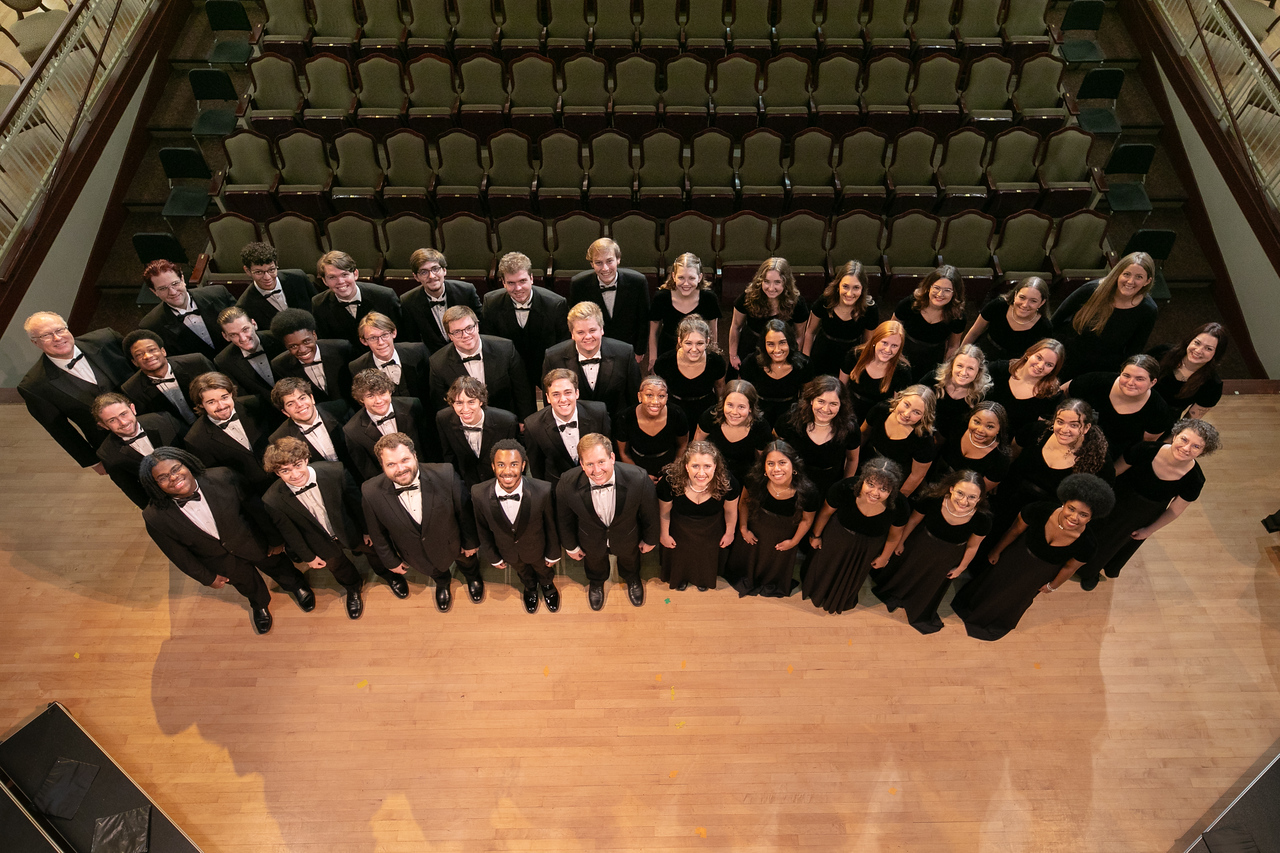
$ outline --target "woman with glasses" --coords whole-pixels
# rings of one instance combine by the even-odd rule
[[[959,345],[965,331],[964,316],[965,299],[963,286],[957,268],[945,264],[925,276],[912,294],[901,300],[894,309],[893,319],[901,323],[905,331],[904,354],[911,366],[913,381],[919,382],[934,372],[938,364],[946,360]]]

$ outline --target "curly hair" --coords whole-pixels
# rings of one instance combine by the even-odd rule
[[[1155,286],[1155,263],[1151,256],[1144,252],[1135,252],[1123,257],[1100,282],[1093,293],[1073,317],[1071,324],[1077,334],[1093,333],[1100,334],[1109,321],[1114,310],[1114,301],[1118,288],[1118,278],[1129,267],[1135,265],[1141,266],[1147,275],[1147,283],[1138,295],[1140,299],[1145,298]]]
[[[765,470],[765,462],[771,451],[783,454],[791,463],[793,472],[791,486],[796,492],[796,502],[793,518],[797,518],[803,513],[802,506],[816,497],[816,487],[806,474],[803,460],[795,449],[784,440],[774,440],[765,446],[760,457],[752,466],[746,477],[747,490],[744,494],[749,521],[755,522],[760,506],[760,501],[750,496],[767,493],[768,480]]]
[[[907,387],[895,394],[888,404],[891,415],[901,401],[909,397],[918,397],[922,401],[924,412],[920,420],[913,428],[913,432],[917,435],[926,435],[933,432],[934,422],[936,414],[936,397],[932,389],[927,386],[918,384]]]
[[[831,312],[840,304],[839,286],[846,277],[852,277],[857,280],[862,290],[861,298],[854,304],[851,314],[852,318],[860,318],[876,303],[867,284],[864,268],[861,262],[856,260],[850,260],[836,270],[833,277],[817,300],[817,304]]]
[[[138,477],[143,488],[153,505],[163,508],[173,505],[172,497],[162,489],[151,473],[158,462],[165,461],[177,461],[189,470],[193,477],[198,478],[206,473],[206,467],[198,457],[184,450],[173,447],[160,447],[154,449],[152,453],[144,457],[139,464]]]
[[[855,496],[859,495],[864,484],[869,481],[885,488],[890,492],[885,503],[887,509],[893,509],[901,499],[900,488],[905,479],[905,473],[898,463],[883,457],[877,456],[862,465],[853,483],[853,491]]]
[[[1168,435],[1175,437],[1184,431],[1191,431],[1201,438],[1204,443],[1204,448],[1201,453],[1201,457],[1209,456],[1221,448],[1221,440],[1218,430],[1211,424],[1201,419],[1185,418],[1175,423]]]
[[[1034,354],[1045,349],[1055,353],[1057,360],[1053,370],[1037,382],[1034,389],[1034,397],[1039,398],[1051,397],[1057,394],[1059,390],[1059,383],[1057,378],[1063,368],[1065,360],[1065,348],[1061,342],[1051,338],[1041,340],[1029,347],[1019,359],[1010,362],[1008,367],[1010,377],[1015,376],[1027,363]]]
[[[789,264],[784,258],[773,257],[765,260],[760,266],[745,290],[744,303],[749,315],[755,317],[765,317],[776,316],[788,321],[801,297]],[[769,299],[763,292],[763,283],[767,274],[772,271],[777,271],[783,280],[783,291],[777,298],[778,307],[776,312],[770,312]]]
[[[759,403],[759,395],[752,383],[742,378],[725,382],[717,402],[711,409],[713,423],[726,424],[724,413],[724,404],[730,394],[735,393],[741,394],[746,398],[749,408],[747,426],[748,428],[764,420],[764,415]]]
[[[1109,515],[1114,508],[1116,499],[1112,487],[1100,478],[1090,473],[1074,473],[1061,480],[1056,492],[1057,498],[1063,502],[1076,501],[1086,504],[1092,512],[1095,520]]]
[[[756,361],[760,368],[768,374],[772,361],[766,350],[766,337],[771,332],[783,334],[788,347],[787,363],[793,368],[799,369],[806,363],[807,359],[799,349],[793,325],[778,318],[773,318],[766,322],[757,342]]]
[[[965,402],[972,406],[983,399],[993,385],[993,381],[989,373],[985,355],[981,349],[971,343],[960,346],[950,358],[939,365],[934,374],[936,394],[940,397],[945,393],[945,387],[951,376],[957,357],[965,356],[975,359],[978,363],[978,370],[974,378],[965,389]]]
[[[1091,405],[1085,401],[1077,398],[1067,398],[1060,402],[1047,422],[1046,427],[1040,438],[1040,447],[1044,445],[1053,434],[1053,424],[1059,414],[1066,411],[1073,412],[1079,416],[1083,424],[1089,427],[1078,441],[1073,472],[1093,474],[1103,469],[1109,461],[1109,446],[1106,438],[1101,429],[1094,428],[1097,422],[1097,416]]]
[[[1198,390],[1211,378],[1217,376],[1217,366],[1227,353],[1229,345],[1229,336],[1225,327],[1215,322],[1208,322],[1193,330],[1160,359],[1159,374],[1160,378],[1173,374],[1186,356],[1188,347],[1200,335],[1210,335],[1218,341],[1214,354],[1209,361],[1197,368],[1186,381],[1175,397],[1179,400],[1191,400]]]
[[[834,377],[827,375],[820,375],[804,385],[797,400],[785,415],[785,421],[799,435],[806,435],[808,427],[814,423],[813,402],[817,397],[832,391],[838,395],[839,409],[831,424],[833,435],[832,441],[843,443],[846,438],[858,425],[845,386]]]
[[[881,341],[894,335],[898,336],[905,345],[906,336],[904,327],[897,320],[887,320],[877,326],[866,343],[852,350],[858,357],[849,376],[850,381],[858,381],[874,358],[876,348]],[[909,367],[909,361],[903,354],[902,345],[889,363],[888,368],[880,381],[880,393],[887,393],[891,387],[894,374],[899,363]]]
[[[965,305],[965,294],[962,280],[956,267],[948,265],[942,265],[925,276],[917,286],[913,294],[912,310],[919,314],[930,305],[930,290],[933,284],[944,279],[950,281],[953,287],[952,299],[941,310],[943,323],[951,322],[964,315]]]
[[[270,331],[273,336],[282,342],[286,336],[302,331],[308,331],[317,334],[317,324],[313,313],[301,309],[287,308],[278,312],[272,319],[270,325]]]
[[[725,461],[718,448],[711,441],[690,441],[681,454],[663,468],[664,475],[676,494],[683,494],[689,483],[687,465],[690,457],[696,454],[713,456],[715,471],[708,488],[711,499],[721,499],[730,489],[729,475]]]
[[[299,392],[307,396],[313,396],[313,389],[311,383],[305,379],[298,377],[286,377],[277,381],[273,387],[270,396],[271,402],[275,408],[283,411],[286,397]]]
[[[308,443],[300,439],[290,436],[283,436],[270,444],[263,453],[262,466],[266,473],[276,474],[282,466],[290,464],[309,461],[311,457],[310,447]]]

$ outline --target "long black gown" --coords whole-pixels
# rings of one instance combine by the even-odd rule
[[[882,456],[899,464],[905,476],[909,476],[914,462],[931,463],[936,455],[937,447],[931,432],[919,436],[913,429],[904,439],[891,439],[886,432],[885,423],[890,416],[889,402],[877,403],[868,414],[862,441],[862,451],[859,462],[863,464],[875,455]]]
[[[857,605],[860,591],[871,569],[871,564],[882,552],[891,528],[905,525],[910,515],[910,505],[907,500],[899,497],[881,513],[869,517],[862,514],[856,503],[855,478],[847,478],[831,487],[825,500],[836,510],[823,531],[821,548],[814,551],[803,576],[802,585],[803,598],[812,600],[815,606],[835,615],[851,610]]]
[[[751,545],[743,539],[739,525],[726,567],[726,576],[735,578],[733,585],[741,596],[758,595],[769,597],[788,597],[794,588],[793,576],[799,547],[779,551],[774,546],[795,536],[803,512],[816,512],[821,504],[821,496],[815,490],[806,501],[801,501],[798,495],[780,500],[772,497],[766,490],[762,496],[751,495],[753,507],[747,527],[757,538],[757,544]]]
[[[1082,375],[1071,382],[1069,392],[1071,397],[1082,399],[1092,406],[1097,416],[1097,425],[1106,437],[1113,456],[1119,456],[1129,448],[1142,441],[1145,433],[1162,434],[1173,425],[1173,416],[1163,398],[1152,390],[1141,409],[1134,413],[1124,414],[1117,412],[1110,398],[1110,392],[1119,374],[1098,372]]]
[[[717,321],[722,316],[718,297],[709,289],[700,290],[698,306],[692,311],[684,314],[673,306],[672,291],[668,289],[660,289],[654,296],[649,305],[649,321],[662,323],[657,340],[659,350],[653,354],[655,358],[665,353],[675,350],[677,344],[676,335],[680,323],[685,317],[697,313],[714,329]]]
[[[775,430],[780,438],[792,446],[805,464],[805,472],[818,490],[819,495],[826,495],[829,489],[845,476],[844,469],[848,452],[859,447],[861,438],[857,428],[851,428],[842,442],[833,438],[821,444],[814,443],[806,430],[796,430],[786,417],[776,423]]]
[[[1049,545],[1045,537],[1045,526],[1060,504],[1050,501],[1035,503],[1023,508],[1020,516],[1029,526],[1004,552],[997,563],[962,587],[953,600],[952,607],[965,623],[968,635],[977,639],[991,641],[998,640],[1014,629],[1039,594],[1040,588],[1054,579],[1065,564],[1072,559],[1088,562],[1096,550],[1095,537],[1087,526],[1073,542],[1060,546]]]
[[[673,549],[661,547],[661,579],[674,589],[686,584],[711,588],[716,586],[718,574],[728,558],[729,548],[721,548],[719,543],[725,532],[724,505],[739,498],[742,488],[731,476],[729,491],[719,499],[712,498],[700,504],[690,501],[683,492],[675,494],[668,480],[664,478],[657,486],[658,500],[672,503],[669,532],[677,547]]]
[[[1009,385],[1012,378],[1009,372],[1009,361],[996,361],[989,364],[988,370],[993,383],[984,400],[1000,403],[1006,412],[1011,434],[1017,434],[1024,426],[1050,417],[1064,395],[1059,391],[1050,396],[1021,399],[1014,396]]]
[[[872,574],[872,591],[892,612],[900,607],[904,609],[911,627],[923,634],[933,633],[944,627],[937,610],[951,584],[947,574],[959,565],[971,535],[986,537],[990,530],[991,519],[985,512],[977,511],[961,524],[950,524],[942,510],[942,497],[915,499],[913,509],[924,516],[906,541],[902,555],[895,555],[884,569]]]
[[[1047,317],[1039,316],[1035,324],[1027,330],[1017,331],[1010,326],[1008,320],[1009,304],[1003,298],[997,297],[984,305],[979,314],[989,325],[976,344],[983,352],[989,361],[1007,359],[1013,360],[1021,357],[1027,349],[1041,340],[1052,337],[1053,325]]]
[[[935,387],[935,432],[941,441],[953,444],[968,428],[969,416],[974,404],[964,397],[957,399],[950,396],[945,389],[940,390]]]
[[[620,414],[615,430],[615,439],[626,443],[628,455],[652,477],[661,477],[663,467],[675,459],[679,441],[688,438],[690,430],[683,410],[678,406],[668,406],[666,424],[656,435],[650,435],[639,426],[635,408],[627,408]]]
[[[757,316],[751,314],[746,305],[746,294],[742,293],[733,303],[733,309],[744,315],[745,321],[739,333],[737,354],[743,363],[756,352],[759,339],[768,321],[774,319],[780,319],[795,326],[805,323],[809,319],[810,309],[804,297],[800,296],[789,317],[779,317],[775,315]]]
[[[1214,370],[1195,392],[1183,397],[1184,389],[1187,383],[1178,379],[1173,371],[1161,376],[1153,387],[1154,391],[1162,397],[1175,417],[1186,411],[1193,404],[1209,410],[1217,405],[1223,395],[1223,381]],[[1147,353],[1160,360],[1172,349],[1171,345],[1163,344],[1149,349]]]
[[[1007,475],[1011,464],[1011,456],[1008,449],[997,446],[990,448],[984,457],[972,458],[964,455],[961,437],[942,446],[926,477],[927,482],[938,482],[954,471],[963,470],[972,470],[996,484],[1001,483]]]
[[[679,406],[683,411],[691,432],[696,425],[701,414],[718,400],[714,384],[725,377],[726,361],[719,353],[707,351],[703,372],[692,379],[686,377],[680,372],[677,362],[678,352],[672,351],[659,356],[654,365],[654,372],[667,382],[669,402]]]
[[[1076,315],[1100,285],[1100,279],[1084,285],[1069,295],[1053,313],[1054,338],[1062,342],[1066,350],[1066,358],[1060,378],[1064,382],[1088,372],[1118,370],[1124,359],[1143,350],[1157,320],[1158,306],[1149,293],[1138,305],[1128,309],[1113,309],[1110,317],[1100,333],[1090,332],[1078,335],[1072,324]]]
[[[874,304],[868,307],[861,317],[852,317],[848,320],[843,320],[832,310],[819,303],[811,307],[812,317],[819,322],[810,353],[815,375],[824,375],[838,376],[844,358],[852,348],[863,343],[867,332],[875,329],[880,323],[878,306]]]
[[[787,412],[797,399],[804,385],[815,376],[810,360],[801,354],[797,358],[797,362],[786,376],[774,379],[760,366],[755,354],[744,359],[738,377],[750,382],[759,396],[760,406],[768,423],[774,423]]]
[[[948,340],[954,335],[963,335],[965,331],[965,319],[963,313],[954,320],[931,323],[913,308],[914,296],[910,295],[900,301],[895,308],[894,315],[903,326],[906,333],[903,352],[910,362],[913,379],[918,382],[932,373],[945,358]]]
[[[704,411],[697,426],[707,434],[707,439],[719,449],[729,471],[739,483],[743,482],[752,465],[756,462],[759,454],[772,438],[772,430],[769,424],[763,420],[755,421],[750,427],[746,436],[737,441],[731,441],[724,433],[722,424],[715,422],[712,408]]]
[[[852,349],[846,356],[840,372],[850,376],[846,388],[859,422],[865,420],[871,408],[877,403],[890,399],[899,392],[912,384],[911,369],[902,358],[896,364],[887,389],[881,390],[881,379],[871,377],[866,371],[856,379],[851,375],[857,360],[856,354]]]

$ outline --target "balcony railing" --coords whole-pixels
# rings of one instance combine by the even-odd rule
[[[0,270],[7,266],[7,260],[46,197],[47,191],[74,154],[77,134],[92,117],[95,104],[135,34],[162,0],[79,0],[14,97],[0,115]]]

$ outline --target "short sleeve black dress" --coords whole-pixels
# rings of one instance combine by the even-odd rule
[[[814,551],[802,581],[803,598],[811,599],[816,607],[837,614],[852,610],[857,604],[860,591],[871,569],[871,564],[882,552],[891,528],[904,526],[910,517],[910,503],[900,496],[882,512],[871,516],[864,516],[856,504],[855,478],[847,478],[834,485],[827,493],[826,500],[836,512],[828,521],[821,538],[821,548]]]
[[[747,544],[741,533],[741,521],[732,547],[725,574],[734,579],[733,584],[741,596],[758,595],[769,597],[788,597],[794,588],[793,576],[799,547],[778,551],[775,546],[794,537],[804,512],[817,512],[823,499],[815,489],[802,498],[798,495],[785,499],[776,499],[766,490],[760,495],[750,494],[750,507],[740,506],[740,512],[748,512],[748,529],[757,539],[756,544]]]
[[[814,443],[807,430],[796,430],[787,418],[777,421],[776,430],[779,437],[795,449],[805,464],[805,472],[814,483],[820,495],[826,495],[829,489],[844,477],[844,469],[848,451],[859,448],[861,437],[857,428],[851,428],[842,442],[833,438],[821,444]]]
[[[685,317],[695,313],[700,315],[714,329],[717,321],[722,316],[718,297],[709,289],[700,290],[698,306],[686,315],[674,307],[672,299],[672,291],[668,289],[660,289],[655,295],[649,305],[649,321],[661,323],[657,341],[659,351],[653,355],[658,356],[674,350],[677,344],[676,333],[680,323]]]
[[[1038,317],[1037,322],[1027,330],[1019,331],[1013,329],[1008,323],[1008,314],[1009,304],[1002,298],[995,298],[984,305],[980,313],[981,318],[987,322],[987,329],[975,344],[982,349],[988,360],[1015,360],[1021,357],[1028,349],[1039,341],[1053,336],[1053,326],[1050,320],[1042,316]]]
[[[658,433],[651,435],[641,428],[637,418],[635,408],[624,409],[615,427],[615,439],[626,443],[628,455],[651,476],[658,477],[662,476],[662,468],[674,460],[680,439],[688,439],[690,428],[683,411],[679,406],[669,405],[667,409],[666,423]]]
[[[932,374],[945,358],[948,339],[953,335],[963,335],[966,328],[964,313],[953,320],[931,323],[913,308],[914,297],[909,295],[900,301],[895,308],[894,315],[903,326],[906,333],[903,351],[910,362],[913,379],[919,381]]]
[[[973,406],[965,397],[953,398],[944,389],[940,390],[935,387],[935,431],[943,443],[955,442],[968,428],[969,415]]]
[[[857,354],[851,350],[846,356],[845,361],[841,368],[842,373],[849,375],[846,390],[853,406],[859,422],[865,420],[869,411],[876,403],[890,399],[898,392],[913,384],[909,366],[901,359],[897,362],[887,389],[881,390],[881,379],[872,377],[866,370],[856,380],[851,374],[857,360]]]
[[[993,384],[985,397],[985,401],[998,402],[1005,409],[1009,424],[1011,434],[1016,434],[1027,424],[1048,419],[1063,397],[1060,391],[1048,397],[1034,397],[1023,399],[1015,397],[1010,387],[1011,375],[1009,371],[1010,361],[996,361],[989,364],[988,368]]]
[[[810,355],[815,375],[827,375],[838,376],[844,358],[852,348],[863,343],[867,332],[875,329],[880,322],[878,305],[873,304],[859,317],[852,317],[847,321],[840,318],[834,311],[818,303],[810,311],[819,324],[816,330]]]
[[[1085,562],[1092,558],[1096,548],[1095,537],[1087,525],[1075,541],[1054,547],[1047,542],[1045,526],[1059,505],[1055,500],[1030,504],[1022,509],[1021,516],[1028,527],[1003,553],[999,561],[960,589],[953,601],[953,610],[964,620],[968,636],[987,641],[998,640],[1014,629],[1039,594],[1040,588],[1054,579],[1065,564],[1073,559]]]
[[[1149,294],[1135,308],[1115,309],[1100,333],[1077,334],[1072,324],[1076,315],[1096,290],[1101,281],[1094,281],[1084,285],[1069,295],[1052,315],[1054,337],[1063,343],[1066,349],[1066,358],[1060,377],[1063,382],[1089,372],[1118,370],[1124,359],[1143,350],[1157,319],[1158,306]]]
[[[1217,405],[1223,395],[1223,383],[1216,371],[1211,369],[1210,374],[1195,392],[1184,396],[1186,383],[1178,379],[1172,371],[1160,377],[1152,389],[1162,397],[1175,417],[1186,411],[1189,406],[1195,405],[1208,409]],[[1151,348],[1146,352],[1159,360],[1163,358],[1172,347],[1166,344]]]
[[[924,517],[905,542],[902,555],[895,555],[884,569],[873,573],[873,592],[892,612],[900,607],[904,609],[909,624],[923,635],[933,633],[944,627],[937,610],[951,584],[947,574],[958,566],[972,536],[986,537],[990,531],[991,519],[985,512],[976,509],[967,519],[957,523],[943,512],[943,497],[923,497],[913,501],[913,509]]]
[[[701,374],[689,379],[680,372],[677,362],[678,354],[674,350],[658,357],[653,371],[667,382],[669,401],[680,407],[691,430],[696,425],[701,414],[717,400],[715,384],[725,376],[726,364],[724,357],[718,353],[707,351],[705,358],[705,365]]]
[[[745,482],[746,476],[759,454],[770,441],[772,437],[772,430],[769,424],[762,420],[753,423],[745,437],[737,441],[730,441],[723,432],[723,425],[715,422],[712,409],[707,409],[702,414],[698,423],[699,428],[707,434],[708,438],[720,451],[725,460],[728,470],[739,483]]]
[[[737,481],[730,476],[730,489],[720,498],[711,498],[700,504],[690,501],[682,490],[678,495],[674,492],[669,481],[665,478],[656,486],[659,501],[671,503],[669,534],[676,544],[675,549],[661,548],[661,579],[669,583],[670,588],[678,589],[691,584],[700,587],[716,587],[717,577],[729,554],[729,548],[720,548],[719,543],[725,533],[725,504],[739,499],[741,488]]]
[[[745,322],[739,333],[737,354],[743,362],[756,351],[759,338],[763,333],[765,324],[776,317],[772,316],[756,317],[747,310],[745,292],[734,301],[733,309],[745,316]],[[795,326],[805,323],[810,314],[809,307],[803,296],[800,296],[789,318],[781,318]]]
[[[1172,426],[1173,418],[1163,398],[1157,393],[1151,392],[1140,410],[1130,414],[1119,414],[1110,400],[1110,392],[1119,373],[1087,373],[1072,381],[1070,387],[1070,396],[1084,400],[1092,406],[1098,418],[1097,425],[1107,440],[1113,456],[1122,455],[1126,449],[1142,441],[1145,433],[1162,434]]]
[[[751,382],[759,395],[761,407],[767,420],[772,423],[788,411],[799,395],[804,385],[815,375],[812,368],[812,362],[802,354],[798,354],[797,363],[786,376],[774,379],[760,365],[758,360],[754,355],[744,358],[739,373],[739,378]]]
[[[909,476],[914,463],[931,463],[936,455],[936,445],[932,433],[918,434],[913,430],[903,439],[891,439],[885,431],[885,423],[890,415],[889,403],[882,402],[873,407],[867,418],[861,446],[860,465],[875,455],[882,456],[901,465],[905,476]]]
[[[961,437],[953,441],[949,441],[941,447],[927,477],[929,482],[938,482],[954,471],[971,469],[993,483],[1000,484],[1007,476],[1011,463],[1011,455],[1007,447],[994,446],[988,449],[985,455],[980,457],[972,457],[965,455]]]

